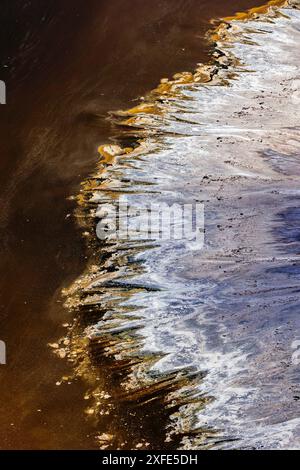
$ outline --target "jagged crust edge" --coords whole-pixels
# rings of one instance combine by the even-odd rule
[[[133,147],[123,147],[119,145],[103,145],[99,147],[100,160],[96,173],[83,182],[81,192],[77,198],[78,204],[77,216],[86,237],[93,250],[101,251],[103,247],[97,247],[93,237],[93,210],[89,202],[95,188],[95,183],[107,165],[113,165],[115,160],[127,155],[138,156],[150,151],[155,144],[152,138],[160,134],[159,125],[172,107],[172,101],[180,99],[181,93],[188,86],[211,86],[225,84],[228,79],[228,70],[234,68],[238,69],[240,62],[225,46],[240,39],[237,22],[251,20],[268,20],[280,15],[280,8],[299,8],[300,4],[299,0],[278,1],[274,0],[261,7],[250,10],[242,14],[238,13],[232,17],[224,18],[209,32],[209,40],[213,46],[212,61],[208,64],[199,64],[194,72],[183,72],[174,75],[172,80],[164,78],[157,87],[142,99],[140,104],[127,110],[110,112],[110,119],[120,127],[120,132],[124,131],[135,137],[137,144]],[[195,397],[191,391],[196,385],[199,378],[189,371],[154,378],[148,373],[161,356],[147,356],[139,354],[141,339],[135,330],[129,336],[131,355],[125,347],[125,357],[120,352],[120,347],[125,344],[123,337],[119,342],[104,333],[100,342],[102,353],[114,359],[116,371],[119,363],[124,368],[124,358],[128,360],[126,365],[128,373],[126,381],[120,384],[123,388],[123,399],[133,401],[140,397],[146,401],[148,396],[154,391],[165,393],[165,404],[171,408],[175,401],[180,412],[180,420],[177,410],[172,415],[172,425],[167,434],[167,439],[171,439],[174,434],[184,435],[191,427],[193,413],[210,401],[210,397]],[[74,377],[83,377],[90,383],[97,379],[98,372],[90,360],[91,344],[98,340],[88,338],[77,319],[69,329],[67,336],[61,340],[55,351],[60,357],[67,357],[74,364]],[[62,293],[66,298],[66,307],[80,313],[82,305],[82,292],[86,291],[99,274],[99,267],[91,261],[85,273]],[[202,429],[202,434],[195,438],[183,437],[182,445],[185,449],[202,447],[209,448],[206,437],[212,437],[214,432]],[[98,397],[101,390],[95,388],[89,393]],[[98,412],[96,404],[89,407],[93,415]]]

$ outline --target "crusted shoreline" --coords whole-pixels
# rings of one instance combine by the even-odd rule
[[[87,414],[96,421],[101,420],[107,431],[97,436],[100,448],[155,448],[158,444],[173,448],[181,445],[185,448],[278,448],[280,443],[293,448],[298,423],[289,418],[295,407],[283,402],[275,420],[271,401],[278,400],[276,384],[270,393],[271,403],[265,406],[253,379],[257,364],[263,363],[269,382],[276,374],[291,374],[277,365],[289,359],[272,342],[264,349],[253,341],[258,328],[263,343],[272,334],[262,322],[262,314],[276,330],[283,329],[282,306],[297,305],[298,295],[286,271],[299,262],[297,248],[291,253],[284,244],[280,216],[287,218],[291,197],[297,197],[297,153],[299,146],[297,123],[297,105],[299,80],[293,63],[282,73],[281,51],[292,60],[292,44],[286,44],[288,23],[299,22],[298,10],[291,9],[299,3],[272,1],[266,6],[221,22],[210,35],[215,44],[212,63],[207,65],[200,64],[194,73],[177,73],[172,81],[165,79],[137,106],[129,110],[111,113],[111,118],[120,128],[119,142],[98,148],[101,158],[97,172],[84,182],[79,197],[78,217],[93,254],[88,271],[65,292],[68,307],[75,310],[76,318],[66,338],[53,348],[60,357],[67,357],[74,365],[74,376],[84,377],[89,385]],[[96,243],[94,232],[101,204],[115,201],[124,193],[138,206],[138,194],[151,200],[153,187],[157,192],[156,201],[200,200],[206,206],[206,247],[199,253],[193,254],[175,243],[166,247],[144,241],[131,243]],[[154,435],[160,420],[163,424],[158,437]],[[277,300],[277,292],[276,282],[284,289]],[[255,423],[245,431],[242,421]],[[294,338],[284,330],[284,342]],[[287,375],[282,383],[285,388],[291,378]],[[258,423],[267,423],[258,433]],[[267,75],[272,64],[273,78]],[[135,436],[139,426],[143,426],[139,436]],[[116,424],[121,415],[121,430]],[[296,42],[298,32],[292,29]],[[293,114],[285,111],[288,105]],[[258,42],[264,35],[264,44]]]

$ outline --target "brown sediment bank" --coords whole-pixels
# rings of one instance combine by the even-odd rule
[[[179,440],[184,447],[272,448],[297,446],[299,423],[296,413],[297,385],[294,380],[295,369],[289,349],[295,340],[299,298],[290,277],[298,277],[297,225],[289,226],[297,210],[297,176],[292,176],[296,166],[299,143],[297,126],[298,58],[293,56],[298,37],[299,16],[292,9],[282,10],[276,6],[292,6],[298,2],[269,2],[268,6],[233,18],[232,23],[222,22],[212,36],[216,44],[211,65],[198,67],[195,73],[176,74],[173,80],[165,80],[137,107],[111,115],[121,127],[119,142],[126,146],[100,146],[101,159],[98,171],[84,185],[79,199],[82,207],[79,215],[94,249],[93,266],[69,289],[69,305],[79,312],[65,346],[63,340],[57,354],[67,354],[76,366],[76,374],[90,381],[87,413],[99,420],[99,428],[106,431],[98,436],[100,447],[177,447]],[[199,200],[206,204],[206,244],[203,250],[193,252],[181,242],[126,241],[118,240],[94,246],[93,227],[101,217],[102,208],[126,195],[137,212],[141,206],[138,194],[143,194],[142,203]],[[163,433],[161,418],[171,418],[168,429]],[[101,366],[110,371],[107,382],[101,372]],[[138,143],[130,149],[126,144],[126,137]],[[274,340],[280,330],[281,340]]]
[[[57,1],[37,2],[33,5],[18,1],[3,2],[1,13],[4,25],[1,29],[1,77],[7,84],[7,105],[0,107],[1,189],[1,317],[0,336],[7,344],[8,365],[1,368],[0,440],[2,448],[91,448],[99,446],[93,437],[98,425],[84,418],[86,384],[79,381],[56,386],[62,376],[67,376],[73,371],[65,361],[57,361],[46,345],[64,333],[61,323],[70,323],[72,316],[61,306],[60,289],[81,273],[86,261],[86,253],[79,229],[71,214],[76,204],[66,199],[77,192],[79,184],[94,167],[97,160],[96,148],[113,135],[114,131],[105,117],[107,111],[127,106],[130,101],[154,86],[159,79],[180,70],[191,70],[196,62],[208,60],[211,46],[203,39],[211,18],[230,14],[257,4],[256,0],[224,1],[174,1],[169,0],[149,2],[116,0],[112,1]]]

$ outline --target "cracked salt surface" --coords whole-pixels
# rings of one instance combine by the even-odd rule
[[[201,201],[205,207],[205,244],[202,250],[192,250],[182,241],[157,242],[155,247],[150,248],[151,243],[135,242],[129,247],[120,242],[111,258],[117,281],[129,290],[125,296],[107,283],[92,301],[106,311],[106,316],[87,330],[88,336],[103,335],[105,331],[128,330],[137,328],[142,340],[139,350],[142,355],[163,354],[146,372],[149,377],[184,370],[203,372],[197,383],[193,382],[193,397],[210,397],[209,403],[199,409],[182,407],[182,414],[191,413],[187,422],[177,416],[178,426],[184,426],[184,431],[212,429],[217,433],[204,442],[195,437],[184,443],[186,447],[210,446],[217,448],[300,448],[299,385],[299,365],[292,362],[292,344],[300,335],[300,282],[299,161],[300,156],[299,121],[300,116],[299,71],[300,12],[296,9],[281,9],[270,19],[264,16],[258,20],[233,21],[224,40],[219,39],[217,49],[230,56],[226,67],[220,69],[210,82],[185,84],[180,89],[180,95],[165,100],[166,114],[151,116],[143,115],[145,129],[154,130],[154,135],[146,136],[142,147],[126,155],[117,156],[111,165],[106,167],[104,191],[93,192],[89,202],[100,204],[115,199],[117,195],[126,194],[128,203],[135,207],[149,202],[174,204]],[[133,353],[120,347],[119,353],[123,358]]]

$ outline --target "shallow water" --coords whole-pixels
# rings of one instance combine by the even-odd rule
[[[47,345],[64,334],[63,323],[71,322],[72,316],[62,305],[59,291],[83,271],[87,254],[80,230],[71,214],[77,205],[67,197],[78,192],[79,183],[93,170],[97,160],[97,147],[119,133],[105,117],[108,110],[128,106],[132,100],[153,87],[161,77],[183,70],[191,70],[197,62],[207,60],[211,48],[203,38],[210,18],[234,13],[238,9],[254,6],[257,1],[219,2],[193,1],[185,2],[167,0],[149,4],[141,1],[130,2],[130,16],[128,1],[76,1],[54,1],[27,3],[16,1],[3,2],[1,14],[5,26],[1,28],[1,78],[7,83],[8,103],[0,108],[1,147],[1,317],[0,338],[6,341],[8,350],[8,365],[1,369],[1,388],[0,435],[2,448],[91,448],[99,446],[93,435],[99,432],[99,423],[85,417],[87,385],[79,379],[56,386],[61,377],[72,375],[73,367],[53,356]],[[149,409],[150,423],[141,415],[150,440],[154,429],[159,429],[159,419],[168,420],[168,411],[157,416],[157,426],[151,427],[151,409]],[[128,423],[131,404],[127,406],[125,400],[116,416]],[[172,379],[166,386],[167,390],[173,387]],[[138,426],[138,419],[131,427]]]

